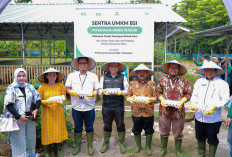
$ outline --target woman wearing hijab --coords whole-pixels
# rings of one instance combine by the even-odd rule
[[[63,109],[62,104],[66,99],[66,91],[64,85],[59,81],[62,81],[65,77],[65,75],[59,71],[52,68],[49,68],[48,70],[43,73],[38,77],[39,81],[44,82],[39,88],[38,91],[40,93],[41,99],[42,109],[42,113],[41,130],[42,136],[41,134],[42,145],[44,145],[45,155],[45,157],[50,157],[50,145],[54,143],[56,156],[60,157],[63,156],[63,155],[60,149],[61,144],[60,143],[67,139],[68,139],[67,131]],[[58,100],[57,102],[51,99],[55,97],[55,95]],[[65,98],[65,100],[60,100],[61,97]]]
[[[19,68],[15,70],[14,75],[14,82],[8,86],[7,90],[6,91],[4,101],[4,105],[5,109],[13,115],[17,121],[18,127],[19,125],[19,130],[17,131],[10,132],[10,139],[12,152],[12,156],[15,157],[22,157],[26,156],[35,157],[36,137],[36,128],[35,121],[32,120],[37,118],[39,108],[41,103],[39,94],[34,87],[30,84],[26,83],[26,81],[27,75],[25,70],[21,68]],[[31,105],[34,103],[36,105]]]

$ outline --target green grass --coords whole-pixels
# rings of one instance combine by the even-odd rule
[[[26,65],[40,65],[41,62],[40,58],[26,58],[25,63],[26,61]],[[14,65],[14,61],[17,61],[22,62],[22,59],[20,58],[0,58],[0,61],[8,61],[9,59],[9,63],[8,65]],[[65,62],[65,57],[61,58],[56,58],[54,63],[54,58],[51,58],[51,65],[58,64],[64,64]],[[50,65],[49,64],[49,58],[43,58],[42,61],[42,65]],[[67,61],[69,66],[69,62],[73,61],[72,60],[72,58],[67,58],[66,63]],[[6,63],[4,64],[7,65]]]
[[[0,96],[0,116],[3,112],[4,102],[4,95],[2,93]]]

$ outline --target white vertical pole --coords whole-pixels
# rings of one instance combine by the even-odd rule
[[[165,61],[166,63],[166,59],[167,45],[167,22],[166,22],[165,35],[165,41],[164,45],[165,55]]]
[[[23,66],[25,66],[25,51],[24,38],[24,27],[23,23],[21,23],[21,27],[22,39],[22,49],[23,53],[22,51],[23,59]]]

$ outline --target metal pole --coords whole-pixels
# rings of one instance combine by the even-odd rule
[[[65,65],[67,61],[67,35],[65,33]]]
[[[152,47],[153,54],[152,61],[151,67],[152,66],[151,70],[154,71],[154,42],[153,43],[153,47],[152,45],[153,49]],[[153,77],[152,75],[151,80],[154,81],[154,76]],[[153,41],[156,41],[155,40],[154,35],[153,37]],[[155,27],[155,22],[154,24],[154,29]],[[155,34],[155,31],[154,32]]]
[[[175,52],[177,52],[176,49],[176,36],[175,39]]]
[[[42,64],[42,53],[43,55],[42,48],[42,35],[40,35],[41,39],[41,66]]]
[[[164,46],[165,54],[165,63],[166,61],[166,56],[167,46],[166,48],[167,44],[167,21],[166,23],[165,36],[165,42]]]
[[[24,27],[23,23],[21,23],[21,27],[22,37],[22,49],[23,53],[22,51],[23,57],[23,68],[25,65],[25,51],[24,38]]]
[[[55,64],[55,40],[53,40],[53,50],[54,56],[53,54],[54,58],[54,66]]]
[[[49,26],[49,65],[51,65],[51,30]]]
[[[158,54],[159,54],[159,29],[156,30],[158,31],[158,37],[157,37],[158,45],[157,45],[157,64],[158,64]],[[158,76],[158,68],[157,68],[157,82],[159,78],[159,76]],[[157,83],[158,83],[158,82]]]
[[[227,70],[228,72],[228,55],[231,43],[231,38],[228,34],[227,36],[227,42],[226,55],[226,64],[227,66],[225,68],[225,81],[227,81],[227,77],[228,73]]]

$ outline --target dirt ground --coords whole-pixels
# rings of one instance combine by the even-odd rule
[[[102,118],[96,118],[94,124],[94,130],[95,128],[93,145],[95,152],[94,157],[108,157],[112,156],[123,157],[137,157],[146,156],[144,148],[145,146],[145,140],[146,138],[143,132],[142,141],[142,146],[143,148],[141,152],[137,154],[133,154],[132,152],[135,145],[133,134],[131,130],[133,125],[131,118],[125,118],[126,132],[126,137],[125,141],[127,149],[126,153],[122,155],[119,149],[118,138],[115,123],[113,123],[113,128],[112,135],[110,141],[110,145],[109,149],[105,154],[99,152],[101,148],[103,140],[103,122]],[[189,121],[185,123],[185,127],[183,132],[184,136],[182,147],[184,153],[184,157],[192,157],[197,156],[197,142],[195,138],[195,130],[194,128],[195,124],[194,119],[193,121]],[[223,122],[220,132],[219,137],[220,143],[218,147],[217,156],[220,157],[224,157],[229,156],[229,151],[228,146],[226,141],[227,135],[227,129]],[[159,119],[155,118],[154,126],[155,132],[153,136],[152,144],[153,152],[153,156],[156,157],[160,149],[160,138],[158,124],[158,120]],[[164,157],[175,157],[175,149],[174,138],[171,133],[168,144],[168,152]],[[81,152],[74,156],[83,157],[89,156],[87,154],[87,146],[85,133],[83,130],[82,145]],[[0,156],[10,156],[10,146],[8,142],[8,144],[4,144],[0,142]],[[74,148],[74,144],[72,147],[65,145],[62,150],[65,157],[73,157],[72,152]],[[40,156],[42,157],[45,155],[41,151]]]

